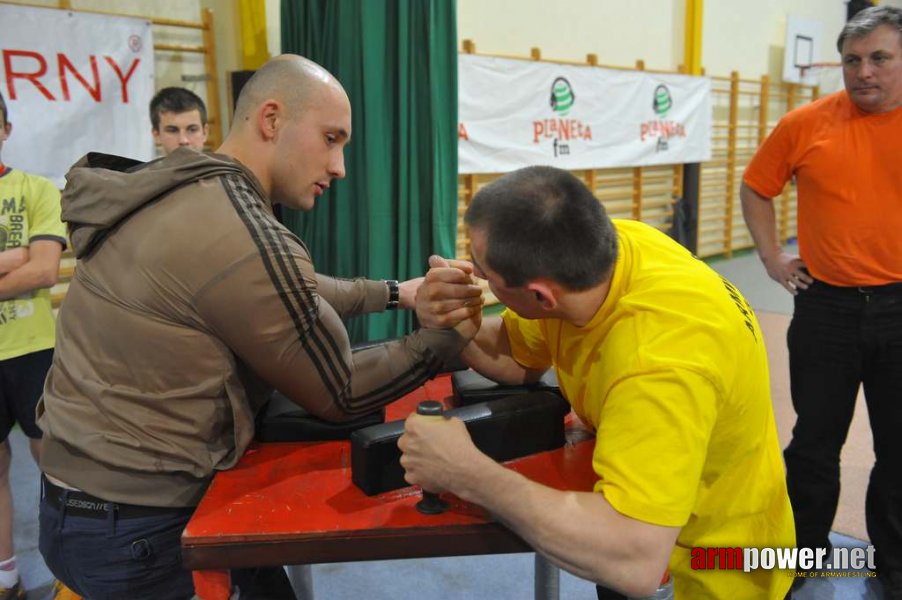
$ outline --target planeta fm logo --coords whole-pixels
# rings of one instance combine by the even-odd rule
[[[663,84],[658,84],[654,91],[651,106],[656,118],[642,123],[640,127],[640,141],[644,141],[648,138],[656,138],[655,152],[667,151],[669,147],[668,140],[674,137],[686,137],[685,124],[671,120],[666,120],[667,115],[674,105],[673,97],[668,87]]]
[[[655,113],[659,118],[664,118],[673,104],[670,92],[666,85],[661,84],[656,87],[652,106]]]
[[[570,155],[571,150],[570,142],[577,140],[592,141],[592,133],[590,125],[574,118],[561,118],[567,116],[575,103],[576,96],[573,87],[565,77],[557,76],[551,84],[549,105],[556,117],[533,121],[533,143],[538,144],[543,141],[551,140],[551,148],[554,157]]]
[[[573,105],[575,100],[575,96],[572,87],[567,79],[563,77],[557,77],[552,84],[551,88],[550,103],[551,108],[562,116],[566,116]]]

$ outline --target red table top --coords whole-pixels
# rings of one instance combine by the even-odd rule
[[[350,441],[319,442],[254,444],[234,468],[217,474],[182,536],[184,565],[195,570],[253,566],[531,551],[523,541],[492,519],[483,509],[447,494],[443,495],[451,507],[441,515],[421,515],[414,507],[422,496],[417,488],[409,487],[368,497],[351,482]],[[560,489],[591,490],[597,478],[591,468],[592,439],[585,439],[556,450],[537,454],[505,463],[508,467],[546,485]],[[445,375],[427,383],[386,408],[386,421],[405,418],[421,400],[447,400],[450,394],[450,377]]]

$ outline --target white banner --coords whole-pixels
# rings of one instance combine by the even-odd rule
[[[558,64],[460,54],[459,59],[459,173],[506,172],[529,165],[545,164],[567,169],[582,169],[701,162],[709,160],[711,155],[711,87],[709,78]]]
[[[0,38],[0,89],[6,101],[13,132],[3,147],[3,162],[18,169],[47,177],[60,187],[64,185],[64,174],[73,163],[89,151],[112,153],[142,160],[153,159],[154,149],[148,114],[148,104],[154,92],[154,62],[151,24],[147,20],[0,4],[0,22],[3,32]]]

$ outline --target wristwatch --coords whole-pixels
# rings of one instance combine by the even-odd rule
[[[385,284],[387,285],[389,292],[389,298],[385,308],[387,310],[392,310],[397,309],[400,305],[400,301],[399,282],[396,280],[385,280]]]

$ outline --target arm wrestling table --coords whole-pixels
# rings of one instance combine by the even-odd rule
[[[414,508],[422,496],[418,488],[409,487],[368,497],[351,482],[350,441],[253,444],[235,467],[217,474],[182,535],[183,565],[193,570],[197,597],[203,600],[228,600],[230,593],[229,568],[289,565],[524,552],[534,551],[523,540],[492,518],[484,509],[444,493],[450,509],[439,515],[423,515]],[[591,464],[594,438],[569,421],[568,417],[568,443],[562,448],[506,462],[508,467],[536,481],[558,489],[591,491],[596,480]],[[440,400],[447,406],[451,392],[450,375],[442,375],[386,407],[386,421],[406,418],[422,400]],[[539,598],[540,568],[547,577],[549,566],[537,557],[536,593]]]

